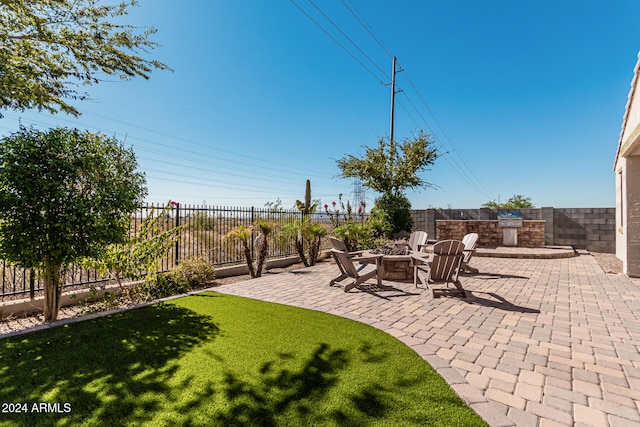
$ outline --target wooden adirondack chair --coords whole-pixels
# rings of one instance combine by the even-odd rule
[[[427,244],[428,234],[424,231],[417,231],[411,233],[408,244],[411,251],[423,251]]]
[[[426,288],[431,290],[433,298],[437,298],[436,291],[438,291],[449,294],[458,294],[466,299],[466,292],[458,279],[459,271],[463,257],[464,245],[461,241],[453,240],[440,241],[434,245],[434,251],[433,260],[429,262],[418,254],[413,253],[412,258],[414,266],[414,284],[417,288],[420,273],[427,273],[424,282]],[[446,284],[448,289],[434,289],[433,284]],[[456,288],[454,291],[447,286],[452,283]]]
[[[470,266],[469,262],[476,250],[478,235],[477,233],[470,233],[465,235],[462,241],[464,245],[463,257],[461,265],[461,270],[469,272],[474,274],[478,274],[479,270]]]
[[[400,248],[407,249],[413,251],[418,251],[423,252],[427,245],[428,234],[423,231],[417,231],[411,233],[409,239],[407,243],[396,243],[396,246]]]
[[[379,287],[382,283],[381,276],[381,265],[382,255],[368,256],[363,256],[355,258],[350,257],[348,252],[332,249],[331,253],[335,260],[341,273],[338,277],[330,281],[330,286],[334,286],[336,282],[340,282],[346,279],[353,279],[345,285],[344,290],[346,292],[372,278],[376,276]],[[360,263],[358,266],[355,262]],[[370,263],[371,260],[375,263]]]
[[[345,243],[341,240],[333,236],[329,236],[328,238],[331,244],[333,249],[340,251],[347,251],[347,247]],[[360,256],[365,251],[361,250],[360,251],[356,251],[348,252],[349,256],[349,257]]]

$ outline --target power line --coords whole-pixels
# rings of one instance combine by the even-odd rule
[[[364,20],[360,14],[357,10],[352,4],[349,6],[345,0],[341,0],[342,3],[360,24],[369,34],[385,52],[391,59],[394,55],[389,51],[381,41],[369,27],[364,21]]]
[[[303,9],[293,0],[290,0],[293,5],[297,8],[310,20],[328,36],[332,40],[351,57],[368,72],[377,80],[384,85],[384,82],[368,67],[361,61],[343,45],[334,37],[321,25]]]
[[[417,88],[413,83],[408,75],[405,73],[407,79],[438,127],[466,168],[475,179],[475,181],[466,173],[464,168],[458,164],[455,158],[451,157],[451,160],[446,159],[452,166],[455,165],[455,170],[465,181],[471,185],[480,193],[492,198],[488,193],[478,187],[475,183],[476,181],[490,193],[493,193],[477,176],[469,166],[461,155],[453,142],[436,119],[435,116],[424,100]],[[389,57],[393,58],[394,56],[381,40],[371,29],[362,16],[352,4],[348,4],[348,0],[340,0],[345,7],[357,21]],[[405,97],[433,135],[435,134],[428,124],[427,120],[423,117],[406,92]],[[419,126],[413,117],[401,103],[401,106],[405,112],[414,123]]]
[[[271,171],[275,172],[279,175],[284,174],[297,175],[300,173],[293,171],[296,169],[312,177],[317,177],[325,179],[330,178],[330,175],[309,173],[308,169],[290,167],[285,164],[286,169],[268,166],[263,163],[251,163],[246,161],[246,159],[238,160],[216,156],[198,151],[186,149],[183,145],[177,146],[166,143],[158,142],[135,136],[130,134],[126,134],[125,139],[139,142],[153,146],[151,147],[135,144],[136,148],[143,152],[159,154],[167,157],[173,160],[183,160],[190,163],[197,163],[209,166],[237,171],[239,165],[245,168],[255,167],[262,171]],[[155,132],[155,133],[163,135],[167,138],[176,138],[183,141],[208,148],[213,148],[203,144],[199,144],[189,140]],[[97,126],[89,125],[84,126],[106,134],[113,133]],[[29,119],[30,123],[40,124],[48,127],[52,124],[41,121]],[[159,150],[157,147],[163,147],[169,149],[170,151]],[[16,119],[10,114],[6,114],[6,117]],[[191,154],[196,157],[188,157],[183,154]],[[279,163],[268,161],[269,166],[270,165]],[[231,165],[220,164],[219,162],[231,163]],[[68,120],[60,119],[61,120],[75,123]],[[229,153],[236,154],[228,150]],[[242,156],[239,152],[237,155]],[[214,147],[218,151],[218,147]]]
[[[490,193],[493,193],[478,177],[466,162],[453,142],[437,120],[435,116],[424,100],[417,88],[413,83],[407,74],[407,79],[440,130],[446,139],[453,148],[454,151],[465,167],[460,166],[452,156],[450,163],[456,165],[456,170],[465,181],[470,184],[480,193],[492,198],[489,194],[479,188],[475,183],[476,181]],[[394,56],[381,40],[366,23],[362,16],[353,5],[346,0],[340,1],[356,20],[389,57],[393,58]],[[434,136],[435,134],[408,95],[405,93],[406,98]],[[408,112],[405,107],[400,105],[414,123],[418,125],[415,119]],[[465,168],[475,178],[475,182],[465,171]]]
[[[311,5],[319,11],[322,15],[326,19],[359,51],[366,58],[388,79],[389,78],[388,74],[359,47],[344,31],[317,6],[312,0],[308,0]]]
[[[474,172],[472,168],[468,164],[462,156],[459,151],[455,143],[453,142],[444,129],[440,124],[420,93],[408,74],[405,72],[405,76],[413,89],[416,93],[429,114],[448,142],[453,148],[453,150],[462,162],[465,167],[480,185],[488,192],[493,194],[494,192],[486,186]],[[492,199],[492,196],[488,194],[483,191],[480,192]],[[423,117],[423,119],[426,124],[426,119],[425,121]]]

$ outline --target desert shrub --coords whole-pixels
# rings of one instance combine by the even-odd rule
[[[181,294],[189,291],[190,287],[186,281],[177,279],[173,272],[167,272],[169,273],[160,274],[151,282],[147,282],[147,293],[150,299],[156,299]]]
[[[173,268],[170,274],[173,275],[175,280],[181,282],[186,282],[191,289],[198,286],[214,280],[216,276],[214,267],[208,260],[202,257],[195,257],[181,260],[179,265]]]
[[[145,282],[143,286],[144,291],[150,299],[162,298],[187,292],[198,286],[215,279],[215,272],[214,267],[205,259],[200,257],[198,258],[186,258],[181,260],[180,264],[167,273],[157,275],[157,277]]]
[[[215,217],[211,216],[205,211],[200,211],[195,213],[194,217],[190,220],[189,225],[190,228],[195,230],[208,231],[215,229]]]

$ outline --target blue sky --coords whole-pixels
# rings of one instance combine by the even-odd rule
[[[439,188],[407,192],[414,208],[477,208],[486,201],[521,194],[531,197],[536,206],[573,207],[611,207],[615,205],[613,163],[634,66],[640,49],[640,3],[635,1],[563,1],[463,0],[443,1],[335,0],[209,0],[194,1],[141,0],[126,20],[132,24],[159,29],[153,39],[162,45],[149,55],[170,65],[175,72],[154,71],[148,81],[107,82],[86,88],[93,100],[76,104],[83,114],[78,120],[63,114],[6,111],[0,122],[0,135],[17,130],[19,123],[38,127],[71,126],[118,136],[134,149],[149,184],[149,201],[260,207],[279,198],[287,208],[304,195],[305,179],[311,179],[313,197],[330,204],[341,192],[345,199],[352,199],[353,181],[340,179],[336,160],[347,154],[359,155],[389,133],[391,56],[398,59],[397,85],[402,91],[396,96],[395,139],[410,138],[422,129],[431,133],[442,155],[422,177]],[[367,189],[367,200],[372,202],[378,194]],[[366,23],[369,33],[344,4]],[[302,8],[323,30],[298,9]]]

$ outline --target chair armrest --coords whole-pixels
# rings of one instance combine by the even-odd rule
[[[366,256],[360,256],[353,260],[358,262],[365,261],[374,261],[378,264],[378,261],[382,259],[383,255],[384,254],[369,254]]]
[[[362,250],[358,250],[360,251],[356,251],[348,252],[348,256],[351,257],[358,257],[362,256],[362,254],[366,251]]]
[[[417,265],[428,264],[429,260],[429,259],[422,256],[417,253],[413,252],[410,255],[412,259],[413,266]]]

